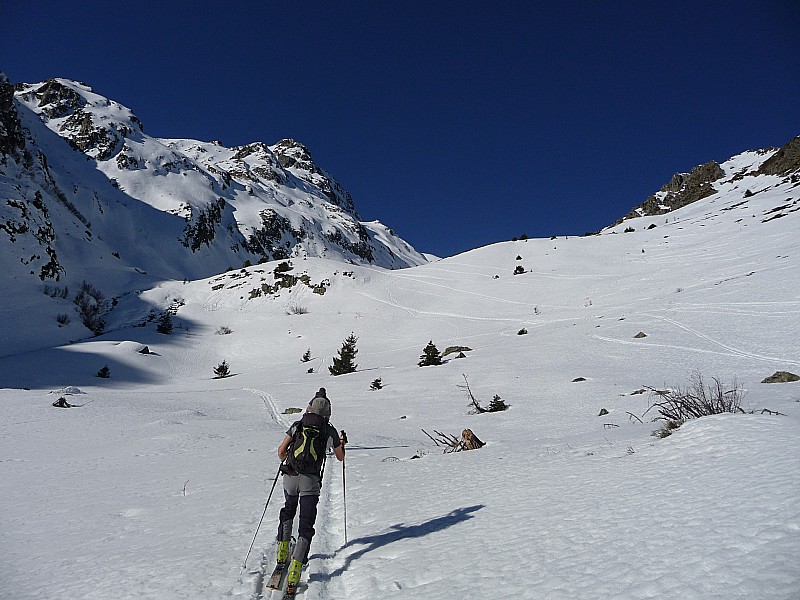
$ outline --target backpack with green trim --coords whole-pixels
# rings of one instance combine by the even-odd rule
[[[328,426],[327,419],[314,413],[306,413],[296,425],[287,453],[286,463],[296,474],[316,475],[320,474],[327,450]]]

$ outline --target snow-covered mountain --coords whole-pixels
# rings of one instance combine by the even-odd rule
[[[744,153],[708,170],[713,192],[680,207],[669,205],[684,183],[657,194],[658,204],[592,236],[505,242],[402,270],[326,257],[287,258],[191,280],[150,276],[103,266],[129,256],[158,265],[158,247],[119,248],[120,257],[84,253],[117,201],[146,220],[172,222],[168,193],[133,203],[136,172],[75,153],[20,99],[21,124],[3,116],[0,144],[7,158],[4,184],[31,197],[27,230],[5,226],[7,237],[51,239],[43,216],[72,214],[69,202],[92,227],[73,214],[70,242],[93,277],[79,305],[53,279],[37,280],[44,258],[27,257],[36,287],[8,277],[1,288],[0,422],[0,515],[0,595],[17,600],[115,598],[119,600],[202,598],[268,599],[265,580],[274,559],[281,484],[265,507],[279,465],[274,453],[294,415],[322,385],[333,400],[332,423],[349,434],[346,470],[328,461],[310,560],[299,599],[449,600],[470,597],[605,599],[796,600],[800,595],[800,381],[766,383],[775,372],[800,374],[800,182],[791,162],[792,147]],[[199,142],[152,140],[128,131],[124,162],[154,157],[139,146],[160,143],[163,162],[136,166],[160,171],[168,191],[176,177],[222,188],[221,172],[237,171],[237,181],[274,158],[297,188],[321,181],[297,145],[232,151]],[[744,394],[743,412],[692,419],[664,440],[653,437],[656,391],[686,386],[694,370]],[[459,435],[467,427],[487,444],[477,451],[443,454],[427,434]],[[334,377],[327,368],[349,334],[357,336],[356,372]],[[119,189],[98,205],[75,203],[110,177],[97,166],[117,174]],[[505,412],[471,414],[466,385],[484,406],[496,395],[511,407]],[[417,366],[430,340],[446,355],[441,366]],[[105,153],[106,142],[88,126],[85,133],[88,153]],[[106,332],[88,339],[83,319],[103,318]],[[66,161],[57,178],[34,149]],[[201,243],[201,251],[224,264],[227,249]],[[99,290],[136,285],[108,303]],[[151,236],[136,218],[127,220],[131,235]],[[349,215],[348,199],[331,187],[338,208]],[[213,368],[228,362],[232,376],[216,380]],[[57,195],[46,213],[36,192]],[[178,156],[199,168],[183,176]],[[68,410],[51,406],[61,396],[76,406]],[[201,271],[189,248],[184,265]],[[92,314],[98,303],[114,310]]]
[[[425,263],[425,258],[380,222],[361,222],[351,196],[332,176],[314,163],[307,148],[293,140],[282,140],[270,147],[260,142],[233,148],[195,140],[160,139],[146,134],[139,119],[127,107],[93,92],[87,85],[64,79],[14,86],[0,74],[0,194],[4,200],[0,209],[3,285],[30,289],[47,285],[76,290],[84,280],[103,287],[106,296],[116,296],[163,279],[195,279],[262,261],[319,256],[355,264],[370,264],[386,268],[402,268]]]
[[[696,167],[689,173],[675,173],[668,183],[616,222],[615,225],[634,217],[663,215],[704,198],[720,194],[724,198],[735,197],[739,194],[744,198],[748,198],[752,195],[781,185],[785,191],[794,189],[800,181],[800,135],[789,141],[782,148],[772,148],[745,152],[720,164],[715,161],[710,161]]]

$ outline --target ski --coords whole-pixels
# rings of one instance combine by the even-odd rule
[[[291,562],[294,549],[294,544],[292,543],[289,548],[288,559],[284,562],[277,562],[275,567],[266,585],[266,588],[273,590],[281,589],[282,583],[285,579],[286,575],[288,575],[288,568]]]
[[[267,588],[272,590],[279,589],[280,587],[281,580],[285,571],[288,566],[288,562],[284,563],[277,563],[266,585]]]

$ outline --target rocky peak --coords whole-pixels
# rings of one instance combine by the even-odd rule
[[[717,192],[712,184],[725,176],[725,172],[717,162],[711,161],[693,168],[689,173],[675,173],[667,184],[661,187],[660,191],[648,197],[643,204],[635,208],[616,222],[615,225],[632,218],[665,214],[709,196]]]
[[[717,162],[711,160],[710,162],[700,165],[692,169],[691,173],[675,173],[670,181],[661,188],[661,192],[676,194],[682,194],[697,195],[700,189],[708,190],[711,183],[723,177],[725,173]],[[685,203],[687,204],[705,196],[700,196]]]
[[[800,135],[791,140],[762,164],[758,172],[761,174],[784,176],[796,171],[800,170]]]
[[[142,133],[143,129],[140,121],[129,109],[121,105],[93,92],[89,86],[64,79],[51,79],[44,82],[29,84],[18,84],[16,88],[19,99],[38,114],[43,121],[53,130],[67,139],[73,147],[97,160],[107,160],[116,154],[124,142],[124,138],[134,133]]]
[[[51,79],[46,81],[39,87],[31,92],[36,98],[38,106],[43,114],[52,119],[63,117],[81,109],[86,105],[86,100],[72,88],[65,85],[56,79]]]
[[[356,211],[351,195],[334,179],[330,175],[315,164],[307,147],[293,139],[283,139],[270,148],[283,168],[292,169],[296,176],[320,189],[331,202],[345,210],[357,218],[361,218]]]

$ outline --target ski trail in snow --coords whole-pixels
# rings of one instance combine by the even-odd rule
[[[245,391],[255,394],[261,398],[272,420],[277,424],[286,430],[291,424],[282,415],[271,395],[263,391],[249,388],[244,388]]]
[[[460,289],[452,286],[434,282],[414,274],[400,274],[395,271],[383,272],[374,268],[370,269],[388,278],[393,278],[399,280],[411,281],[433,287],[442,288],[463,295],[467,295],[494,301],[501,303],[534,307],[536,303],[523,302],[481,293],[470,290]],[[420,291],[416,289],[411,289],[415,294]],[[397,287],[396,289],[405,289]]]
[[[341,464],[331,453],[327,458],[316,523],[317,532],[313,539],[309,559],[309,566],[301,581],[297,596],[306,600],[324,600],[330,598],[347,598],[352,595],[341,577],[332,576],[345,560],[339,555],[344,543],[344,519],[343,515],[344,505],[343,482]]]
[[[406,306],[401,304],[392,298],[391,302],[366,293],[359,291],[358,294],[373,301],[389,305],[403,310],[411,314],[445,317],[456,318],[472,321],[491,322],[519,322],[519,318],[486,317],[466,315],[462,314],[447,312],[421,310]],[[521,303],[513,302],[516,304],[522,304],[533,307],[533,304]]]
[[[720,348],[722,350],[715,350],[671,344],[661,344],[649,342],[626,340],[593,334],[589,337],[598,340],[612,342],[625,345],[635,345],[644,347],[663,348],[670,348],[678,350],[684,350],[699,353],[741,357],[768,362],[800,366],[800,361],[779,357],[767,356],[738,349],[718,341],[700,332],[672,319],[651,314],[642,315],[667,322],[696,336]]]
[[[715,345],[727,351],[732,355],[771,362],[785,363],[797,366],[800,365],[800,361],[779,357],[767,356],[755,353],[745,351],[723,343],[704,334],[699,331],[670,318],[662,316],[644,313],[643,315],[661,320],[671,324]]]

